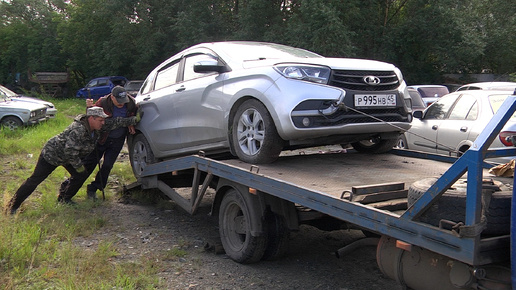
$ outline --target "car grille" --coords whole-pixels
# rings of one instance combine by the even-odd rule
[[[338,126],[347,124],[370,123],[380,122],[379,120],[386,122],[408,122],[407,114],[403,112],[403,108],[394,108],[392,109],[365,109],[360,111],[366,114],[374,116],[374,118],[350,110],[348,111],[340,110],[330,116],[310,116],[310,128]],[[299,128],[307,128],[302,123],[303,117],[292,117],[295,126]]]
[[[30,119],[34,120],[41,119],[41,118],[45,118],[46,116],[46,108],[44,109],[40,109],[35,111],[36,113],[34,117]]]
[[[345,70],[333,70],[330,79],[329,85],[337,87],[348,90],[363,91],[382,91],[393,90],[397,88],[400,84],[397,75],[392,71],[367,71]],[[364,78],[367,76],[374,76],[380,78],[380,83],[376,85],[372,85],[365,83]]]

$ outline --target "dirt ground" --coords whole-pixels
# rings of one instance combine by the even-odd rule
[[[159,268],[159,278],[164,281],[167,289],[382,289],[386,290],[402,289],[395,281],[383,276],[376,264],[375,247],[368,246],[360,248],[339,259],[335,254],[338,249],[364,237],[363,232],[356,230],[344,230],[324,232],[310,226],[302,226],[301,230],[291,234],[289,251],[285,257],[276,261],[263,261],[255,264],[245,265],[236,263],[226,256],[220,244],[217,225],[214,219],[209,215],[210,205],[204,202],[195,215],[190,215],[170,200],[166,207],[143,204],[127,194],[114,198],[110,198],[94,209],[94,213],[105,218],[108,223],[92,236],[79,238],[75,242],[86,250],[95,248],[102,241],[112,241],[119,254],[111,262],[132,261],[140,263],[146,261]],[[174,254],[177,249],[182,250],[180,255]],[[205,198],[210,199],[210,192]]]

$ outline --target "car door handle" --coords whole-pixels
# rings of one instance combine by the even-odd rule
[[[438,128],[438,126],[437,125],[433,125],[432,128],[432,130],[437,130]]]
[[[466,127],[461,127],[460,130],[462,132],[467,132],[468,128]]]
[[[180,92],[185,90],[186,88],[183,86],[182,86],[176,90],[176,92]]]
[[[147,101],[151,99],[150,95],[149,97],[146,97],[142,100]]]

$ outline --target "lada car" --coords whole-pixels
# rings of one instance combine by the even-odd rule
[[[18,94],[7,88],[1,85],[0,86],[0,95],[10,98],[13,101],[23,102],[36,103],[45,105],[47,109],[46,112],[46,116],[49,118],[55,118],[57,113],[57,109],[53,103],[37,98],[25,96],[20,94]]]
[[[253,42],[217,42],[199,44],[178,53],[162,63],[149,74],[136,97],[144,116],[137,127],[137,133],[129,138],[131,160],[135,174],[139,174],[148,163],[163,159],[202,151],[206,154],[229,152],[248,163],[270,163],[277,159],[282,150],[333,144],[351,145],[358,151],[379,153],[389,151],[396,143],[400,132],[411,127],[411,100],[400,70],[392,64],[372,60],[337,58],[327,58],[306,50],[273,43]]]
[[[33,125],[47,120],[48,118],[46,114],[47,107],[43,104],[36,103],[32,102],[26,102],[14,101],[10,98],[1,94],[0,95],[0,126],[13,130],[23,126]]]

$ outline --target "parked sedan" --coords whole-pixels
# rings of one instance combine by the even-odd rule
[[[47,120],[48,118],[46,114],[47,107],[43,104],[36,103],[32,102],[26,102],[14,101],[10,98],[0,93],[0,125],[9,129],[14,130],[20,127],[30,125],[36,124]]]
[[[401,131],[410,127],[411,116],[410,97],[399,69],[391,64],[370,60],[326,58],[312,52],[279,44],[252,42],[218,42],[197,45],[180,52],[159,65],[149,74],[136,98],[143,113],[143,118],[137,127],[138,132],[128,140],[133,168],[136,174],[140,174],[147,163],[160,159],[203,151],[207,154],[229,152],[248,163],[272,163],[284,149],[316,146],[322,144],[352,144],[356,150],[368,152],[384,152],[392,149]]]
[[[508,96],[513,93],[506,91],[495,91],[473,90],[471,91],[459,91],[445,95],[422,112],[415,112],[412,126],[400,139],[398,146],[408,149],[452,156],[459,156],[471,147],[476,139]],[[516,134],[516,117],[513,116],[492,144],[490,148],[496,148],[508,146],[514,146],[505,138]],[[489,160],[494,162],[505,163],[512,158],[503,157]]]
[[[76,98],[82,98],[86,99],[89,98],[93,99],[97,99],[106,95],[110,94],[113,87],[119,85],[123,87],[128,81],[126,77],[120,76],[107,76],[105,77],[101,77],[93,79],[83,88],[79,89],[76,94]]]
[[[428,106],[439,99],[441,97],[449,93],[449,91],[447,87],[443,85],[412,85],[407,87],[410,89],[414,89],[415,90],[420,94],[424,101],[426,106]]]
[[[506,90],[514,92],[516,89],[516,82],[480,82],[476,83],[472,83],[464,85],[458,88],[457,91],[474,90]]]
[[[45,106],[46,106],[47,110],[46,111],[46,116],[49,118],[55,118],[57,113],[57,110],[53,103],[36,98],[24,96],[16,93],[1,85],[0,86],[0,95],[10,98],[12,101],[27,102],[41,104]]]

